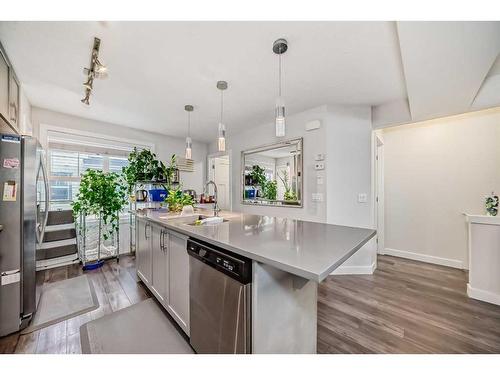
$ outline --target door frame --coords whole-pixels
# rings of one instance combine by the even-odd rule
[[[232,160],[232,150],[227,150],[229,151],[211,153],[207,155],[207,161],[206,180],[209,181],[210,177],[210,172],[212,164],[212,160],[219,157],[228,156],[229,168],[229,208],[232,212],[233,206],[233,183]]]
[[[385,254],[385,219],[384,178],[384,140],[381,131],[373,131],[373,149],[374,171],[374,200],[373,198],[374,205],[373,209],[374,215],[374,225],[377,231],[377,254]]]

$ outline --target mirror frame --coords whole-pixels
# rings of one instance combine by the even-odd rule
[[[304,180],[303,171],[303,154],[304,150],[303,145],[303,137],[298,137],[277,142],[241,151],[240,182],[240,201],[242,205],[256,206],[298,208],[303,208],[303,178]],[[297,166],[296,174],[297,176],[297,190],[298,190],[300,199],[298,204],[274,204],[271,202],[284,202],[276,200],[275,201],[267,200],[268,203],[255,203],[249,202],[244,198],[245,184],[245,156],[248,155],[283,147],[289,146],[295,144],[300,151],[300,157]]]

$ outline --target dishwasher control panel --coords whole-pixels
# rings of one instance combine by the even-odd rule
[[[188,254],[210,266],[245,284],[251,282],[251,259],[242,256],[218,247],[195,240],[189,239],[188,242]]]

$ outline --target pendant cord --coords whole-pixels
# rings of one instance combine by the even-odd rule
[[[282,76],[282,55],[280,50],[279,59],[279,88],[278,93],[279,91],[279,96],[281,97],[282,90],[281,86]]]
[[[190,112],[188,112],[188,137],[190,137]]]
[[[221,91],[221,102],[220,119],[220,123],[223,124],[223,90],[219,90]]]

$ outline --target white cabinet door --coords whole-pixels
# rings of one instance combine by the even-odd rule
[[[187,237],[177,233],[169,231],[169,247],[168,245],[169,267],[168,275],[169,281],[169,294],[168,309],[173,317],[189,337],[189,257],[187,251]]]
[[[0,48],[0,112],[9,122],[9,67],[6,60],[3,55]]]
[[[16,78],[11,71],[10,77],[9,94],[9,119],[12,125],[17,129],[19,129],[19,83]]]
[[[168,260],[167,247],[168,235],[163,227],[152,223],[151,228],[151,237],[152,259],[152,274],[151,287],[152,291],[159,300],[162,305],[167,306],[168,296]]]
[[[136,257],[137,273],[144,283],[151,286],[152,266],[151,241],[150,236],[151,231],[151,227],[150,223],[145,220],[136,217]]]

